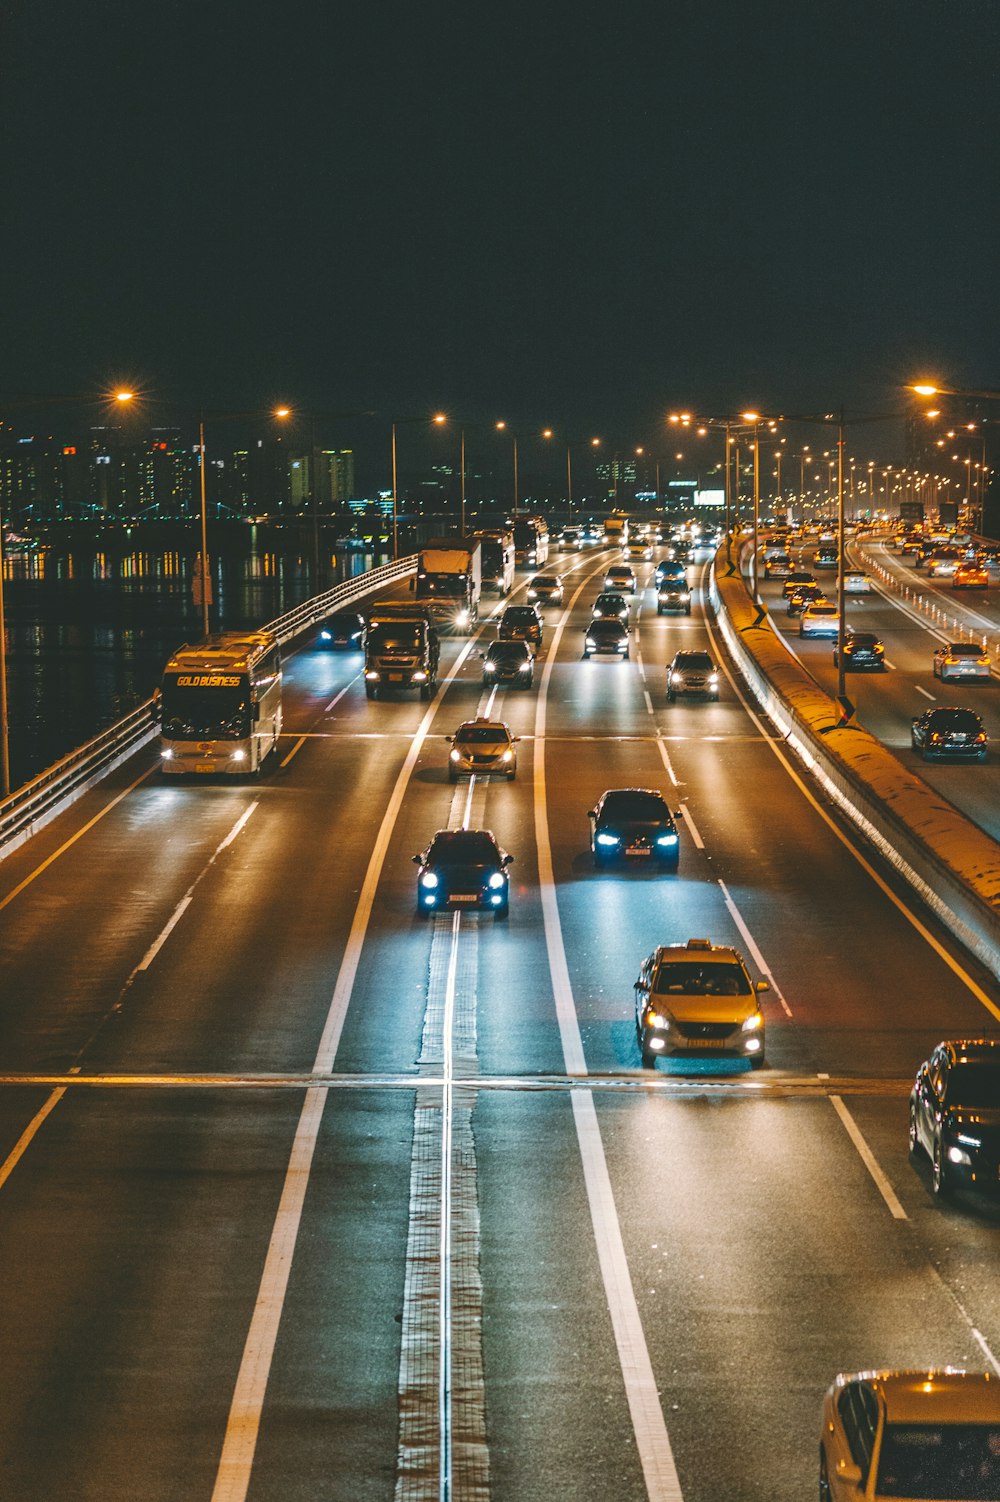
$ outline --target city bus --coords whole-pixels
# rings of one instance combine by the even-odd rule
[[[219,633],[196,645],[184,645],[175,652],[164,667],[159,706],[161,729],[161,766],[165,775],[218,774],[244,775],[258,772],[280,738],[282,719],[280,650],[276,639],[269,631]]]

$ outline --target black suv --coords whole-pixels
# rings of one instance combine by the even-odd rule
[[[696,650],[684,650],[676,653],[667,670],[667,701],[673,703],[678,695],[707,697],[715,701],[719,700],[719,669],[708,652]]]
[[[909,1101],[909,1144],[911,1155],[923,1149],[931,1160],[933,1191],[942,1197],[959,1185],[996,1192],[1000,1183],[1000,1041],[979,1038],[941,1042],[918,1070]]]
[[[911,740],[913,749],[921,752],[925,761],[937,757],[968,758],[983,762],[987,759],[988,738],[981,717],[972,710],[950,706],[929,709],[912,721]]]
[[[844,640],[844,663],[845,671],[851,670],[870,669],[885,672],[884,645],[879,637],[874,633],[863,631],[849,631]],[[835,646],[833,653],[834,666],[838,666],[838,650]]]

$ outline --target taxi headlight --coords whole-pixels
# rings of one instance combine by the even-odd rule
[[[651,1008],[645,1013],[644,1020],[644,1025],[651,1028],[664,1030],[669,1028],[670,1024],[670,1019],[664,1014],[662,1014]]]
[[[505,883],[505,878],[502,872],[492,872],[488,880],[488,886],[491,890],[496,891],[502,889]]]
[[[161,753],[162,759],[167,760],[173,759],[174,755],[174,751],[170,748],[164,748]]]
[[[718,680],[718,675],[713,673],[709,675],[708,680],[708,684],[713,687],[717,686]]]
[[[586,639],[586,646],[592,649],[595,645],[595,641],[588,635]]]
[[[673,672],[670,677],[671,684],[676,685],[681,685],[684,681],[684,677],[682,673],[678,672]]]
[[[439,884],[439,877],[434,871],[426,870],[420,875],[420,885],[425,888],[431,890],[437,888]]]
[[[451,750],[450,755],[450,760],[458,762],[461,758],[461,752],[456,748]]]
[[[506,749],[502,754],[502,760],[505,762],[510,762],[513,758],[513,753],[511,749]]]
[[[744,1032],[753,1032],[762,1028],[764,1024],[763,1016],[759,1012],[753,1014],[746,1019],[742,1024],[741,1030]]]

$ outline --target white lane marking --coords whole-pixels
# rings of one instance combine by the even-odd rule
[[[704,842],[686,805],[682,802],[680,805],[680,811],[689,829],[692,838],[696,847],[700,850],[705,849]]]
[[[29,1123],[0,1167],[0,1189],[4,1186],[23,1155],[48,1116],[66,1093],[65,1086],[54,1090]]]
[[[638,671],[645,684],[647,677],[644,660],[642,656],[641,652],[637,652],[635,660],[636,660]],[[649,698],[648,693],[644,688],[644,693],[648,701]]]
[[[327,715],[336,705],[361,678],[361,674],[359,670],[324,708],[323,713]]]
[[[740,933],[750,950],[756,965],[769,982],[772,990],[777,997],[787,1016],[791,1018],[793,1014],[764,957],[741,913],[724,882],[720,878],[719,883],[727,907]]]
[[[238,836],[259,804],[258,798],[243,812],[230,831],[220,843],[178,904],[166,924],[133,971],[126,985],[131,984],[137,974],[147,970],[180,919],[191,903],[196,889],[217,859]]]
[[[452,1172],[454,1092],[453,1083],[455,997],[461,914],[457,910],[453,915],[451,945],[444,996],[440,1165],[441,1184],[439,1242],[439,1491],[442,1502],[450,1502],[452,1481],[452,1350],[451,1339],[452,1317]]]
[[[651,697],[648,690],[644,688],[643,695],[648,712],[651,716],[655,712]]]
[[[818,801],[784,751],[782,743],[771,734],[751,704],[720,654],[720,660],[735,693],[750,720],[757,728],[763,740],[802,795],[860,867],[945,964],[995,1019],[1000,1022],[1000,1010],[961,964],[930,931],[917,915],[888,884]],[[717,639],[706,615],[705,625],[711,640],[718,651]]]
[[[678,780],[669,757],[664,740],[662,736],[657,736],[657,745],[666,770],[671,781],[676,788],[681,785]]]
[[[971,1332],[973,1337],[979,1345],[983,1352],[988,1362],[996,1373],[1000,1376],[1000,1366],[985,1338],[977,1328],[972,1325]]]
[[[884,664],[887,669],[894,671],[896,670],[896,665],[891,661],[887,658],[883,658]]]
[[[244,1502],[248,1491],[264,1401],[320,1121],[327,1092],[320,1088],[308,1090],[296,1132],[282,1195],[267,1252],[258,1295],[234,1390],[211,1502]],[[440,690],[431,701],[415,733],[399,773],[375,839],[313,1067],[314,1074],[331,1074],[384,862],[412,772],[435,715]],[[453,681],[474,646],[470,638],[441,687]]]
[[[105,805],[101,810],[44,860],[17,885],[0,900],[0,911],[4,908],[61,856],[98,823],[157,769],[158,763],[147,769],[128,786]]]
[[[936,702],[936,696],[927,691],[920,684],[913,684],[916,691],[932,702]]]
[[[572,1105],[598,1255],[638,1453],[650,1502],[684,1502],[624,1248],[592,1091],[573,1092]],[[587,1071],[562,934],[548,831],[545,773],[545,731],[547,691],[563,625],[559,625],[544,672],[540,694],[536,704],[534,766],[535,825],[541,902],[554,999],[567,1074],[585,1076]]]
[[[840,1096],[832,1094],[828,1097],[833,1106],[894,1219],[908,1220],[906,1213],[894,1192],[886,1176],[875,1158],[856,1123]]]
[[[307,738],[307,735],[301,735],[289,752],[280,763],[280,769],[284,769],[301,748]]]

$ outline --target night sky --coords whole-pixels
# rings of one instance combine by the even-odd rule
[[[262,4],[257,0],[4,0],[0,7],[0,96],[5,164],[0,251],[3,279],[0,391],[84,391],[124,377],[166,401],[240,408],[283,398],[314,409],[373,408],[388,418],[443,408],[464,417],[649,441],[669,408],[884,411],[901,405],[900,385],[924,370],[961,385],[999,385],[998,0],[799,0],[795,3],[602,5]]]

